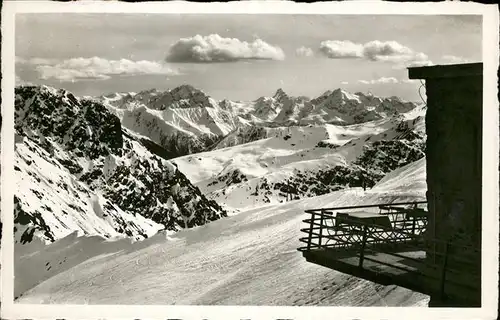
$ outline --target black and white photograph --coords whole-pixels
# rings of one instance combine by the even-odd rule
[[[265,11],[274,4],[262,2],[246,13],[240,9],[234,12],[174,11],[115,10],[87,10],[93,6],[60,4],[67,11],[15,12],[10,32],[2,32],[2,56],[13,53],[11,60],[2,59],[3,79],[11,69],[11,87],[2,82],[2,283],[12,280],[13,301],[1,301],[28,317],[26,306],[107,306],[165,306],[342,307],[411,307],[413,317],[444,308],[461,308],[455,320],[474,310],[487,317],[496,315],[498,296],[498,112],[496,78],[490,78],[498,64],[498,31],[498,6],[473,5],[470,12],[397,14],[401,5],[386,13],[319,11]],[[484,19],[496,22],[487,36]],[[485,50],[485,41],[491,42],[493,58]],[[287,317],[299,316],[298,309],[288,309]],[[12,276],[4,269],[10,260]],[[4,49],[10,34],[11,48]]]

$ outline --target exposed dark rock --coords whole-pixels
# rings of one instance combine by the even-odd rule
[[[147,237],[146,232],[133,222],[123,218],[115,207],[135,216],[139,215],[163,225],[167,230],[177,230],[201,225],[228,215],[215,201],[206,198],[176,167],[166,160],[172,157],[172,153],[160,145],[146,138],[136,136],[122,127],[118,118],[107,110],[103,105],[94,101],[75,98],[72,94],[64,90],[55,90],[50,88],[29,86],[16,88],[15,109],[15,124],[16,134],[24,137],[23,143],[28,149],[56,167],[66,169],[74,178],[71,187],[64,181],[45,180],[64,192],[68,192],[84,203],[83,207],[76,202],[68,204],[67,210],[57,211],[66,216],[73,211],[83,215],[88,214],[85,199],[92,196],[92,192],[99,190],[105,196],[102,215],[114,220],[117,232],[130,236]],[[30,242],[35,234],[41,234],[45,240],[52,241],[56,239],[50,227],[45,223],[44,214],[57,214],[52,208],[44,204],[37,211],[23,204],[22,194],[15,197],[15,224],[24,225],[23,232],[20,238],[22,243]],[[41,200],[45,196],[34,187],[31,191]],[[26,173],[41,182],[35,169]],[[29,166],[34,160],[18,158]],[[80,163],[90,164],[82,167]],[[17,167],[16,172],[22,170]],[[109,162],[115,163],[109,166]]]

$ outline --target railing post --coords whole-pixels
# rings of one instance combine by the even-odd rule
[[[324,210],[321,210],[320,226],[319,233],[319,238],[318,242],[320,248],[322,244],[322,237],[324,221]]]
[[[309,232],[308,236],[307,251],[310,251],[312,242],[312,236],[314,223],[315,217],[315,212],[313,211],[311,215],[311,218]]]
[[[444,299],[445,295],[445,287],[446,271],[448,259],[449,243],[450,242],[447,242],[445,248],[444,255],[444,259],[442,267],[441,279],[440,288],[440,293],[441,299]]]
[[[432,200],[432,212],[433,213],[429,212],[429,218],[432,218],[433,221],[432,226],[432,234],[427,234],[427,236],[430,236],[433,240],[436,236],[436,210],[436,197],[434,193],[431,194]],[[437,258],[436,251],[436,243],[434,240],[432,243],[433,249],[432,249],[434,254],[433,255],[432,259],[433,263],[436,263],[436,256]]]
[[[363,235],[361,247],[359,262],[359,267],[362,268],[364,257],[364,252],[366,244],[367,238],[367,226],[364,226],[363,229]]]

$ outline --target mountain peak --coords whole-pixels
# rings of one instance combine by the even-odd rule
[[[187,84],[183,84],[179,86],[178,86],[171,90],[172,91],[186,91],[191,92],[196,91],[200,91],[191,85]]]
[[[331,93],[331,95],[337,96],[341,96],[346,97],[352,95],[351,93],[350,95],[350,93],[346,91],[341,88],[338,88],[334,90]]]
[[[403,102],[407,102],[399,97],[395,96],[394,96],[392,96],[388,98],[389,100]]]
[[[28,90],[30,90],[34,92],[50,94],[59,96],[63,96],[66,91],[65,89],[61,88],[57,89],[53,87],[46,85],[40,85],[36,86],[24,86],[24,88],[28,88]]]
[[[360,91],[356,92],[355,91],[355,95],[362,96],[372,96],[374,95],[370,92],[366,93],[366,94]]]
[[[191,85],[187,84],[183,84],[181,85],[176,87],[170,90],[170,92],[175,93],[173,92],[180,93],[192,94],[195,93],[203,93],[205,96],[205,93],[201,90]]]
[[[286,93],[282,88],[279,88],[274,95],[273,98],[279,101],[283,100],[284,99],[289,97]]]
[[[353,94],[346,91],[340,88],[336,88],[330,95],[332,97],[334,97],[343,100],[356,100],[357,102],[361,102],[360,101],[358,94]]]

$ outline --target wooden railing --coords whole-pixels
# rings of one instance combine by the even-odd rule
[[[427,218],[413,219],[409,219],[406,217],[401,217],[401,209],[391,212],[385,208],[385,204],[379,205],[369,205],[345,207],[305,210],[310,214],[312,218],[303,220],[310,227],[301,229],[301,232],[307,233],[308,236],[300,239],[300,241],[306,243],[307,247],[298,249],[301,251],[317,248],[355,248],[375,244],[386,243],[402,243],[419,242],[427,224]],[[390,223],[367,223],[360,220],[349,217],[348,211],[355,209],[366,209],[369,208],[375,208],[380,210],[378,214]],[[413,205],[424,204],[427,202],[415,202],[411,203],[398,203],[393,205]],[[408,212],[413,209],[406,209]]]
[[[358,267],[363,268],[366,261],[404,272],[410,276],[418,275],[431,280],[441,295],[445,296],[447,286],[460,287],[466,290],[479,290],[481,281],[480,272],[480,250],[472,246],[450,242],[440,239],[429,239],[425,234],[428,219],[426,210],[418,207],[427,205],[425,201],[412,202],[314,209],[305,210],[311,217],[302,221],[309,226],[300,230],[307,235],[299,240],[306,245],[297,249],[302,252],[318,252],[333,259],[349,257],[358,257]],[[393,263],[383,258],[376,258],[379,253],[410,261],[411,267],[400,263]],[[357,209],[365,209],[374,216],[365,213],[369,218],[356,218],[355,214],[350,215],[349,212]],[[418,257],[407,255],[411,252],[417,252],[422,253]],[[428,254],[433,254],[433,259],[425,259]],[[470,252],[469,256],[464,253]]]

